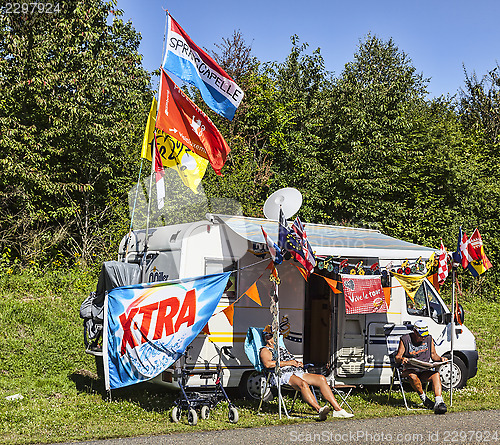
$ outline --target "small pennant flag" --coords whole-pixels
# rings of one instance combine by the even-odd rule
[[[338,281],[325,277],[323,277],[331,289],[332,289],[333,293],[339,294],[343,293],[341,291],[337,289],[337,285]]]
[[[256,282],[252,284],[252,286],[243,294],[245,294],[252,300],[260,306],[262,306],[262,305]]]
[[[232,327],[233,326],[234,312],[234,304],[231,304],[231,305],[224,309],[223,311],[228,320],[228,321]]]

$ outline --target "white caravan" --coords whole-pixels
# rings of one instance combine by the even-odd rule
[[[146,259],[141,282],[162,281],[199,276],[225,271],[233,271],[229,285],[208,325],[210,334],[201,333],[192,344],[187,359],[187,365],[196,368],[205,366],[215,357],[222,346],[232,346],[235,359],[224,357],[224,387],[240,387],[243,394],[258,397],[259,379],[244,353],[244,343],[248,327],[262,327],[271,322],[270,303],[269,257],[261,229],[261,225],[273,240],[277,240],[278,222],[265,219],[208,214],[206,220],[150,229],[147,245],[147,256],[144,258],[144,230],[134,231],[131,237],[123,237],[119,252],[119,261],[138,263]],[[319,269],[305,281],[293,260],[287,260],[277,267],[281,281],[279,289],[280,323],[286,347],[304,362],[327,367],[331,370],[330,379],[341,384],[368,385],[389,385],[392,375],[384,331],[386,325],[404,326],[422,318],[428,323],[430,332],[435,340],[437,354],[449,356],[451,348],[451,313],[434,288],[426,279],[412,302],[395,278],[389,277],[391,289],[390,305],[387,313],[346,315],[344,294],[334,294],[322,277],[340,280],[335,270]],[[367,268],[378,262],[382,270],[389,264],[399,265],[404,261],[427,260],[435,250],[389,237],[375,230],[312,224],[305,224],[308,238],[317,257],[333,256],[348,260],[351,265],[362,261]],[[464,324],[455,326],[453,387],[463,387],[468,379],[476,374],[478,357],[474,336]],[[175,369],[168,369],[155,379],[177,388]],[[256,282],[262,306],[246,295],[240,297]],[[234,303],[234,322],[232,327],[222,310]],[[449,386],[449,376],[442,382],[445,387]]]

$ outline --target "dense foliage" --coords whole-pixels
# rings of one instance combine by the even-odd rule
[[[217,44],[213,56],[245,91],[245,99],[231,122],[213,114],[198,100],[226,138],[232,149],[221,178],[208,169],[202,185],[210,206],[222,197],[240,201],[243,214],[262,217],[262,205],[269,194],[280,187],[293,186],[301,191],[305,200],[299,215],[306,221],[373,227],[396,237],[438,248],[440,237],[451,251],[455,249],[459,225],[469,234],[478,226],[493,264],[498,265],[500,244],[498,213],[500,206],[499,164],[500,82],[498,66],[483,77],[465,72],[464,88],[456,96],[429,98],[426,91],[428,82],[391,38],[387,42],[369,34],[361,40],[353,59],[337,77],[326,71],[320,49],[311,51],[293,35],[291,51],[282,63],[257,61],[239,32]],[[127,192],[137,179],[141,137],[150,103],[149,76],[142,68],[138,52],[139,36],[130,23],[123,23],[113,5],[99,0],[70,0],[57,15],[0,15],[0,187],[0,240],[5,267],[11,267],[12,261],[44,263],[58,257],[82,256],[87,261],[97,252],[111,253],[128,226]],[[499,288],[500,280],[495,268],[471,284],[485,283],[491,292]],[[191,196],[188,189],[178,195]]]
[[[0,238],[4,254],[24,261],[49,262],[61,255],[89,259],[100,249],[115,241],[114,229],[126,215],[126,193],[137,172],[137,146],[141,136],[144,113],[150,102],[149,77],[142,67],[137,49],[141,38],[131,25],[113,16],[112,4],[94,0],[71,0],[63,3],[59,11],[53,14],[39,13],[37,9],[26,14],[0,14],[0,159],[1,171]]]

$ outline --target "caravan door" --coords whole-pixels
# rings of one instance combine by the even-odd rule
[[[346,314],[345,305],[344,294],[335,294],[336,302],[334,306],[334,326],[336,326],[335,341],[334,349],[335,353],[334,360],[336,377],[346,378],[355,377],[363,377],[365,370],[365,329],[366,315],[362,314]]]
[[[344,294],[336,294],[337,303],[334,307],[335,326],[337,326],[337,331],[335,337],[335,375],[338,377],[362,377],[365,372],[365,321],[366,315],[362,314],[352,314],[346,315],[344,298]]]

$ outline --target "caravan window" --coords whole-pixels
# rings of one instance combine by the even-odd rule
[[[221,259],[205,258],[205,274],[207,275],[217,273],[233,271],[237,271],[238,267],[237,262],[232,259]],[[237,282],[237,273],[232,273],[229,279],[228,283],[224,292],[221,299],[226,299],[231,302],[236,300]]]
[[[426,317],[428,316],[428,308],[424,282],[421,287],[417,291],[413,299],[406,292],[407,311],[409,315],[416,315]]]
[[[431,285],[425,280],[417,291],[413,300],[406,293],[407,311],[409,315],[416,315],[424,317],[431,316],[437,323],[443,323],[443,314],[447,312],[443,304],[433,290]]]

